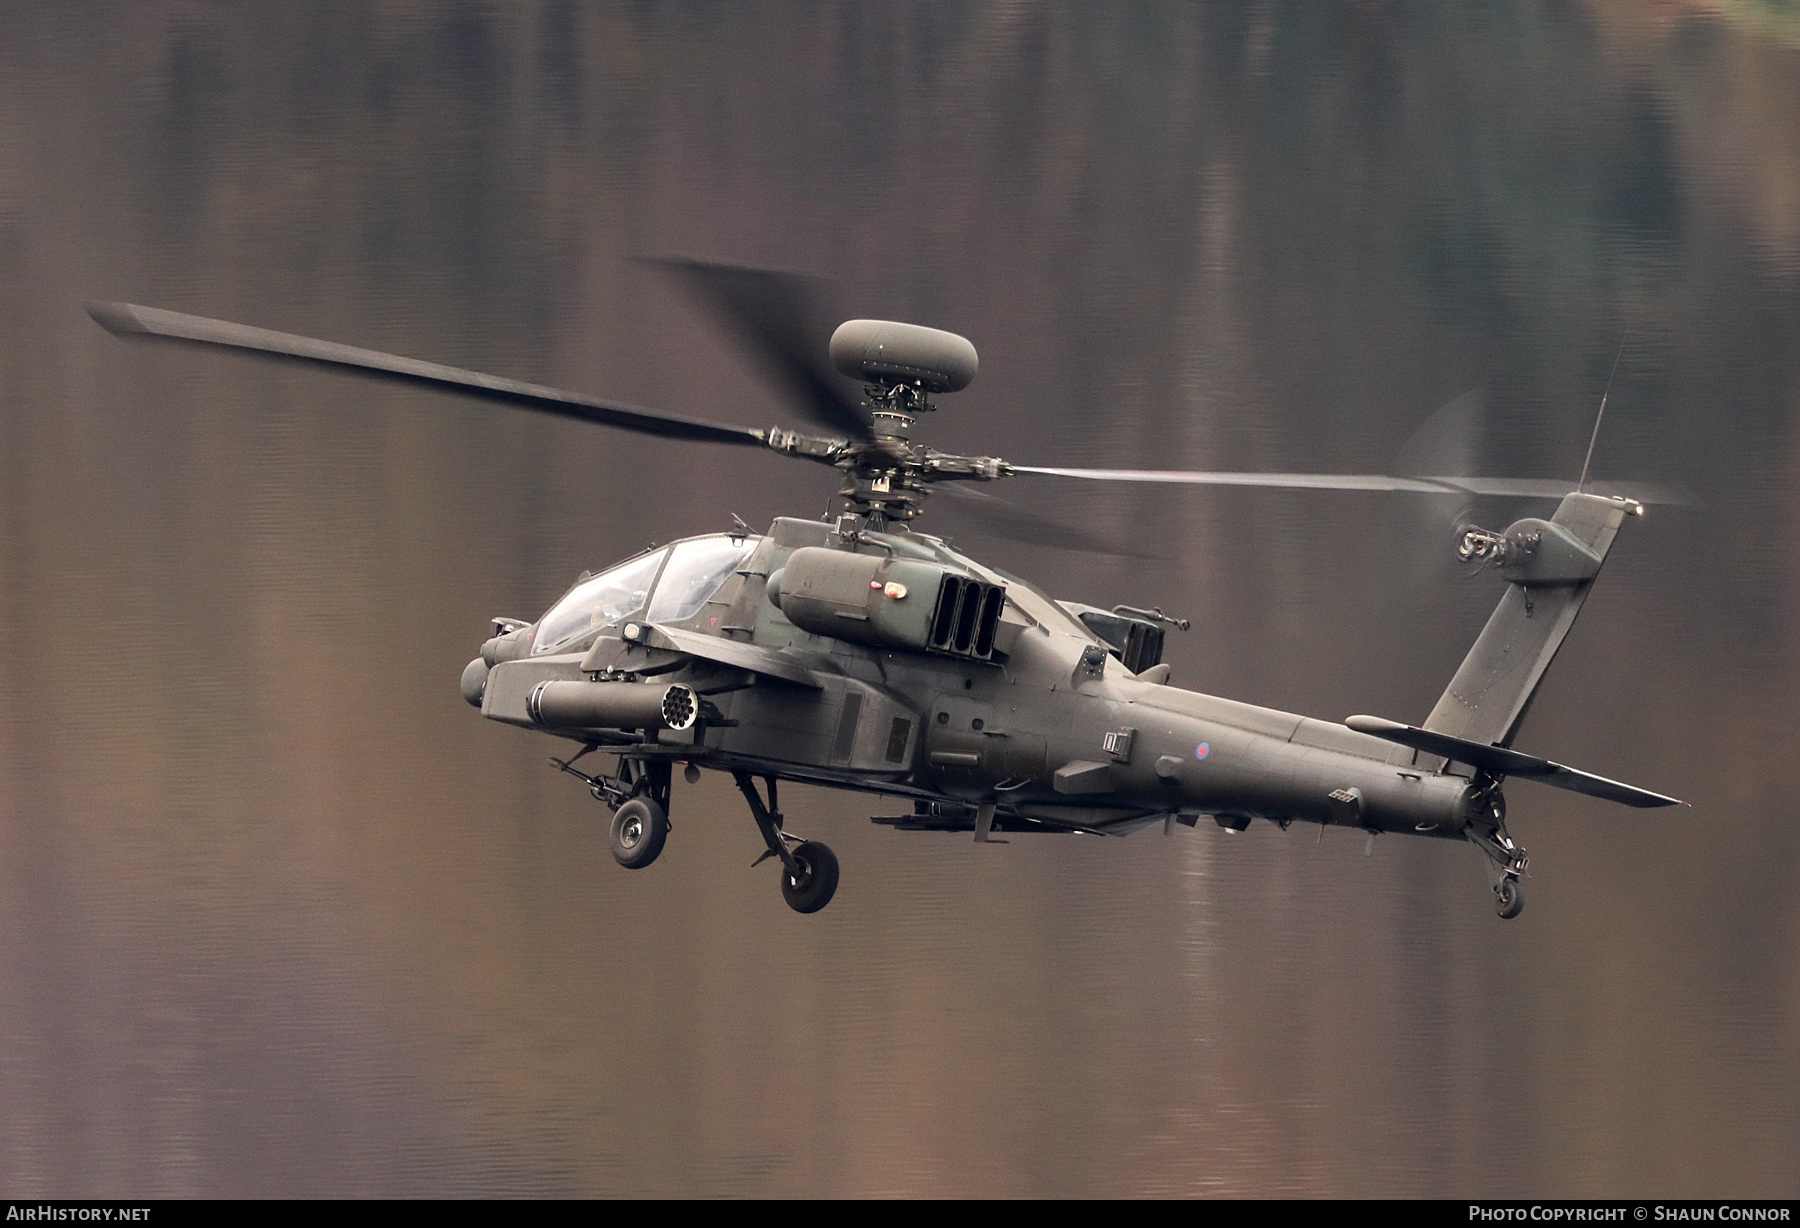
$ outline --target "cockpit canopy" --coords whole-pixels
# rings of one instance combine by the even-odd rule
[[[533,655],[586,651],[603,631],[612,630],[634,615],[652,623],[675,623],[694,617],[745,560],[756,544],[756,539],[738,536],[712,535],[687,540],[647,553],[579,582],[540,619],[532,648]]]

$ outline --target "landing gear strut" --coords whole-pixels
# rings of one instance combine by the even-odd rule
[[[1490,879],[1494,892],[1496,913],[1500,918],[1510,920],[1521,914],[1525,903],[1522,880],[1526,873],[1529,862],[1524,850],[1511,839],[1504,827],[1504,800],[1494,808],[1495,821],[1492,827],[1469,828],[1465,836],[1487,857]]]
[[[572,766],[574,762],[597,747],[591,744],[567,761],[551,758],[551,765],[586,782],[593,796],[613,810],[608,833],[608,849],[619,864],[628,869],[646,868],[661,854],[671,827],[667,815],[672,772],[669,761],[620,758],[618,777],[591,776]]]
[[[772,858],[780,859],[783,867],[782,894],[789,907],[803,914],[817,912],[830,902],[838,885],[839,869],[835,854],[824,843],[804,840],[782,830],[782,816],[778,808],[777,782],[774,777],[765,777],[768,799],[766,805],[749,773],[733,772],[734,779],[749,804],[753,817],[768,847],[752,866]]]

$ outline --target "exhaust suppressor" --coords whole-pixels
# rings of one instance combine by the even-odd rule
[[[657,729],[685,730],[693,726],[699,714],[699,699],[691,688],[682,684],[659,685],[640,683],[557,680],[539,683],[528,695],[525,706],[528,717],[537,724],[548,728]]]

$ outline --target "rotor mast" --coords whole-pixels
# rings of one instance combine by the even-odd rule
[[[859,527],[882,532],[890,522],[906,523],[918,515],[928,491],[920,480],[911,433],[919,414],[936,410],[922,384],[887,379],[866,385],[864,391],[870,410],[872,436],[869,445],[844,462],[846,482],[839,495],[845,499],[847,514],[860,520]]]

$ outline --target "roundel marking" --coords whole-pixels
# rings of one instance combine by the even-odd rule
[[[1206,742],[1202,742],[1197,745],[1195,752],[1196,759],[1203,760],[1207,758],[1210,752],[1210,745]]]

